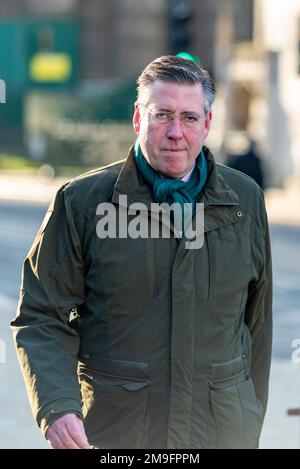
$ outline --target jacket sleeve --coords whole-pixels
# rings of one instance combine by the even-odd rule
[[[251,374],[257,397],[260,401],[263,407],[263,415],[265,415],[268,397],[268,388],[272,346],[272,268],[270,242],[268,224],[264,201],[262,191],[259,191],[258,208],[258,212],[260,216],[259,220],[253,221],[252,254],[252,268],[254,280],[249,284],[248,296],[246,307],[245,321],[249,329],[251,337]]]
[[[68,412],[74,412],[81,416],[81,404],[80,389],[77,376],[77,358],[79,347],[79,335],[69,324],[69,311],[84,302],[84,264],[81,253],[81,245],[76,225],[76,220],[66,195],[65,188],[62,187],[51,204],[23,266],[20,298],[16,317],[11,324],[20,365],[24,378],[34,417],[44,433],[49,425],[58,416]]]

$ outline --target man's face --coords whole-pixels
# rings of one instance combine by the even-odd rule
[[[133,120],[134,129],[138,136],[143,154],[151,166],[160,173],[175,178],[181,178],[191,169],[202,148],[204,142],[209,132],[211,120],[211,113],[204,115],[204,97],[202,84],[191,85],[160,81],[156,81],[143,92],[138,102],[135,103],[135,110]],[[173,117],[168,123],[158,123],[154,116],[156,111],[165,111],[173,113]],[[191,124],[189,120],[181,116],[194,116],[200,116],[196,123]]]

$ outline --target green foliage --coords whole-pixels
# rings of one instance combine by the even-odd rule
[[[18,171],[19,170],[30,170],[35,171],[40,166],[38,163],[27,158],[22,156],[8,155],[6,155],[0,154],[0,170]]]

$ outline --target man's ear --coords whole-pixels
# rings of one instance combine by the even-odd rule
[[[140,120],[141,118],[139,106],[138,102],[136,101],[134,105],[133,125],[134,131],[135,131],[137,135],[139,135],[140,125]]]
[[[209,133],[211,124],[212,117],[212,113],[211,111],[205,116],[204,129],[204,140],[206,139]]]
[[[210,129],[212,118],[212,112],[210,111],[205,118],[205,128],[208,135]]]

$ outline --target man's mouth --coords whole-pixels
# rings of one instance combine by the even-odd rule
[[[164,148],[161,150],[172,153],[176,153],[181,152],[186,150],[184,149],[174,149],[168,148]]]

